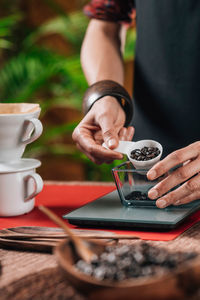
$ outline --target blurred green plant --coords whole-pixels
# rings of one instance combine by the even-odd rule
[[[22,52],[8,61],[0,71],[0,98],[7,102],[13,102],[32,101],[36,99],[41,102],[41,106],[44,101],[41,96],[46,89],[51,96],[50,102],[45,100],[44,107],[47,109],[52,103],[61,103],[79,108],[80,110],[80,99],[87,85],[81,70],[78,56],[74,56],[67,59],[56,54],[46,49],[33,47],[26,52]]]
[[[12,15],[10,16],[1,18],[0,21],[0,49],[8,49],[12,47],[12,42],[8,39],[11,37],[12,33],[12,29],[18,22],[21,18],[21,16],[19,15]]]
[[[69,15],[59,16],[50,20],[46,22],[33,32],[25,39],[24,43],[25,47],[30,47],[36,43],[41,37],[52,34],[58,34],[62,36],[66,41],[71,43],[74,47],[74,51],[76,52],[80,50],[81,44],[88,21],[86,17],[84,16],[82,12],[78,11],[79,12],[74,12]]]
[[[125,61],[132,61],[134,58],[135,49],[136,45],[136,28],[131,27],[127,30],[126,39],[125,47],[123,55]]]
[[[88,20],[81,12],[78,12],[67,15],[58,10],[59,16],[50,20],[35,30],[29,30],[30,32],[24,39],[20,41],[21,45],[19,52],[10,55],[7,61],[0,70],[0,99],[4,102],[38,102],[41,106],[43,115],[47,113],[49,109],[57,105],[75,108],[81,110],[82,97],[87,87],[87,83],[83,74],[80,63],[79,55],[82,39],[87,26]],[[96,166],[85,156],[72,145],[66,144],[59,142],[60,138],[67,134],[71,134],[78,122],[73,122],[60,125],[48,126],[44,131],[40,139],[28,147],[25,155],[28,157],[38,157],[42,155],[50,154],[54,156],[67,156],[71,159],[85,163],[86,169],[87,180],[100,180],[104,181],[111,180],[111,168],[119,163],[117,161],[110,165]],[[58,34],[73,46],[72,54],[67,57],[62,56],[51,50],[40,46],[38,42],[41,38],[53,34]],[[12,52],[12,30],[14,26],[25,26],[22,24],[20,25],[21,17],[15,15],[0,19],[0,48],[9,48]],[[127,40],[124,57],[129,60],[133,57],[133,46],[135,42],[135,31],[128,31]]]
[[[81,105],[81,101],[80,100],[87,86],[87,84],[81,69],[79,55],[82,38],[87,25],[87,19],[79,12],[77,12],[65,17],[61,16],[53,19],[40,26],[40,27],[29,34],[22,42],[24,48],[15,56],[10,59],[0,71],[0,98],[7,102],[12,101],[20,102],[21,101],[31,101],[35,98],[38,98],[38,92],[42,93],[42,89],[48,89],[55,104],[57,102],[76,107],[80,109]],[[37,44],[38,40],[48,34],[52,34],[54,33],[60,34],[74,46],[74,54],[67,57],[68,58],[61,56],[49,49],[45,49]]]

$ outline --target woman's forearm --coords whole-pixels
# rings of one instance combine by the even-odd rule
[[[90,21],[84,40],[81,51],[81,61],[84,72],[86,77],[89,84],[92,84],[98,81],[108,79],[115,81],[123,85],[124,74],[122,58],[120,48],[121,50],[121,45],[120,34],[121,26],[116,23],[104,21],[94,19]]]

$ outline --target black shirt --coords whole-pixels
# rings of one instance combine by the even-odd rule
[[[137,38],[136,47],[135,70],[134,95],[135,109],[133,124],[135,124],[136,130],[134,139],[154,139],[158,141],[162,144],[166,154],[176,149],[181,148],[195,141],[200,139],[200,41],[200,0],[136,0],[137,24]]]

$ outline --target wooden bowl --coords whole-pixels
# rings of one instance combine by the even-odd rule
[[[100,300],[104,299],[115,300],[147,300],[154,299],[152,300],[160,299],[158,300],[167,299],[187,299],[200,288],[200,261],[199,257],[188,261],[175,270],[171,271],[167,271],[164,275],[158,275],[149,277],[137,278],[119,282],[99,281],[92,277],[84,274],[76,270],[74,266],[78,258],[73,250],[73,247],[69,241],[63,240],[55,249],[55,254],[59,264],[64,272],[65,275],[69,282],[78,290],[84,294],[87,295],[88,299]]]

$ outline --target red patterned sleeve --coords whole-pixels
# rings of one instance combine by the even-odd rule
[[[124,22],[129,23],[132,21],[131,14],[134,7],[134,0],[91,0],[89,4],[84,7],[84,12],[88,17],[103,20],[117,22]]]

